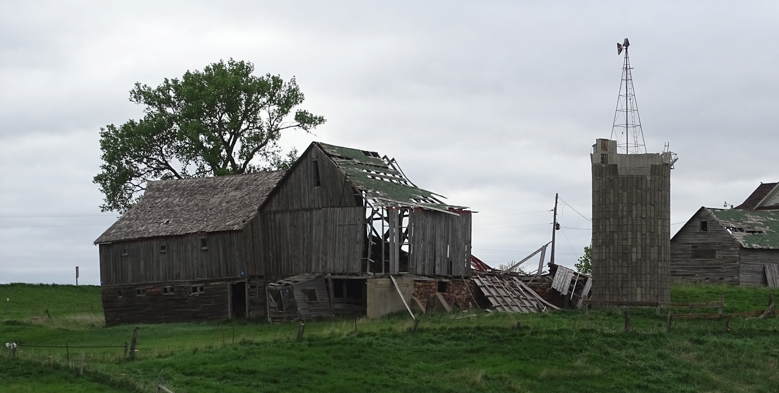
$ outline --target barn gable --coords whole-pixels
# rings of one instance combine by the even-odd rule
[[[694,214],[674,236],[671,240],[671,277],[677,281],[704,282],[718,282],[734,284],[739,284],[739,245],[719,222],[708,208],[702,207]]]

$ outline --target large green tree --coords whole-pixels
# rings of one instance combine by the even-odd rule
[[[227,175],[287,167],[297,154],[294,150],[284,155],[278,143],[283,131],[297,129],[309,132],[326,121],[323,117],[299,108],[305,98],[294,77],[285,81],[278,75],[254,76],[254,66],[251,62],[231,60],[210,64],[202,70],[188,71],[180,78],[166,79],[155,88],[138,82],[130,92],[130,101],[144,106],[144,116],[139,119],[131,119],[120,125],[109,124],[100,130],[100,145],[102,152],[101,170],[93,179],[104,195],[103,211],[124,212],[135,203],[149,180]]]

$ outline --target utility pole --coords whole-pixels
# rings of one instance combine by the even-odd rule
[[[78,286],[79,272],[79,266],[76,266],[75,269],[75,285]]]
[[[559,228],[559,224],[557,222],[557,218],[558,196],[557,192],[555,195],[555,202],[553,212],[552,236],[551,249],[550,265],[555,264],[555,246],[556,232]]]

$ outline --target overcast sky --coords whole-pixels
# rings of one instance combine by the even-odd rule
[[[116,219],[116,214],[100,213],[101,195],[91,180],[99,168],[98,132],[101,126],[138,117],[141,109],[128,101],[128,91],[136,81],[152,85],[225,58],[253,61],[258,71],[296,77],[307,98],[304,107],[328,119],[312,136],[296,132],[285,137],[284,143],[302,150],[313,140],[373,150],[395,157],[415,183],[448,196],[450,202],[474,208],[473,253],[494,266],[520,259],[550,239],[554,192],[562,197],[557,262],[571,266],[590,239],[589,218],[591,200],[589,152],[596,137],[609,137],[622,63],[614,44],[629,36],[637,95],[649,151],[661,151],[666,141],[680,157],[672,176],[672,233],[702,205],[717,207],[741,202],[759,182],[779,180],[774,168],[779,120],[779,51],[775,48],[779,32],[777,2],[523,2],[517,1],[451,2],[215,2],[4,2],[0,3],[0,282],[72,282],[74,266],[81,266],[82,282],[99,283],[98,249],[91,242]]]

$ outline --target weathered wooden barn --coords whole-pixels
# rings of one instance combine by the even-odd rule
[[[98,238],[103,303],[107,323],[160,322],[231,318],[286,319],[352,314],[381,315],[403,309],[409,301],[424,309],[435,291],[435,298],[465,308],[469,302],[465,277],[470,276],[471,210],[442,202],[442,196],[415,186],[404,174],[394,159],[372,152],[313,142],[288,171],[251,173],[244,175],[150,182],[142,199]]]
[[[722,209],[701,207],[674,236],[671,241],[671,276],[675,282],[690,282],[723,283],[748,286],[766,286],[777,287],[779,283],[779,210]]]

